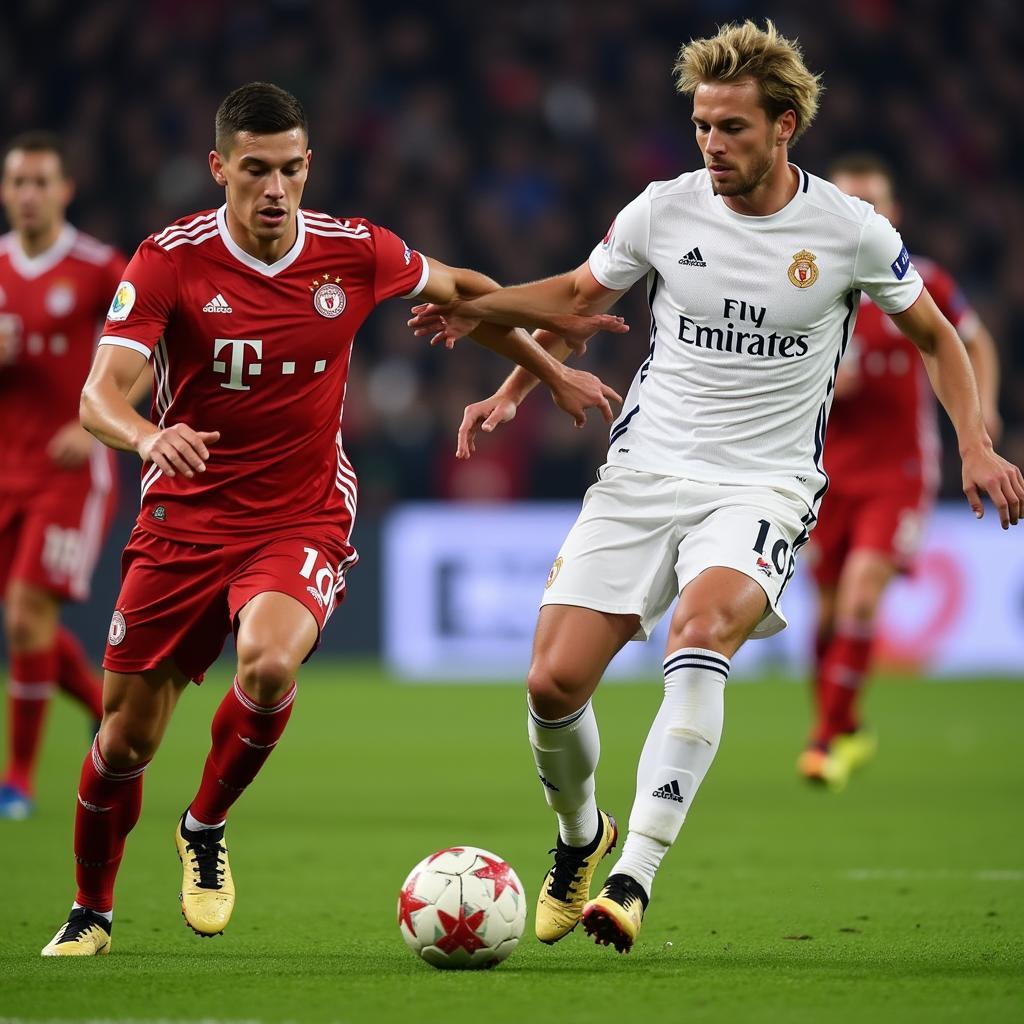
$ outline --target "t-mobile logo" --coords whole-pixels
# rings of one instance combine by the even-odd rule
[[[214,358],[212,366],[214,373],[229,374],[228,381],[219,383],[222,388],[239,391],[251,390],[251,385],[243,383],[243,373],[253,377],[263,374],[263,341],[259,339],[214,339]],[[280,365],[280,373],[284,376],[295,375],[297,370],[297,362],[293,360],[284,360],[279,364],[271,364],[271,373],[276,365]],[[321,374],[326,371],[328,362],[326,358],[313,360],[312,369],[313,374]],[[230,346],[230,359],[219,358],[228,346]],[[247,355],[254,356],[254,361],[246,361]],[[303,367],[308,369],[309,364],[305,363]]]
[[[251,376],[261,375],[263,365],[257,361],[246,363],[246,351],[251,346],[254,352],[256,361],[262,359],[263,345],[262,340],[242,339],[215,339],[213,369],[215,373],[229,373],[229,380],[220,384],[222,388],[241,391],[250,390],[250,386],[242,382],[243,370]],[[230,364],[219,358],[224,349],[230,345]]]

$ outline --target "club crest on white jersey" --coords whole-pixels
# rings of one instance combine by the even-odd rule
[[[622,291],[644,277],[651,318],[649,346],[610,434],[609,463],[651,473],[733,485],[764,485],[790,492],[806,503],[811,517],[827,483],[822,458],[826,425],[838,363],[852,335],[862,290],[886,313],[902,312],[915,302],[923,286],[896,230],[869,205],[794,167],[797,186],[791,202],[772,215],[758,217],[736,214],[713,190],[705,169],[651,185],[618,214],[609,233],[594,248],[588,263],[599,284]]]

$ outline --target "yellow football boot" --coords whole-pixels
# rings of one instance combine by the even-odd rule
[[[630,876],[623,874],[613,874],[608,877],[598,897],[586,904],[582,913],[583,929],[600,945],[612,945],[620,953],[628,953],[636,940],[648,902],[648,898],[641,885]]]
[[[816,785],[822,785],[834,792],[841,792],[849,782],[850,770],[849,765],[835,757],[830,750],[824,751],[817,747],[810,747],[802,752],[798,759],[797,770],[804,779]]]
[[[859,769],[874,757],[878,745],[877,736],[860,728],[853,732],[842,734],[834,738],[830,746],[829,752],[832,757],[847,767],[847,773],[851,774]]]
[[[182,889],[179,895],[182,913],[187,925],[200,936],[211,937],[224,931],[231,917],[235,899],[235,892],[222,828],[186,833],[183,816],[175,832],[175,840],[183,871]]]
[[[572,931],[579,923],[583,908],[589,898],[590,885],[597,865],[616,845],[618,832],[614,818],[599,809],[600,832],[589,846],[580,848],[565,845],[559,837],[553,851],[556,860],[542,882],[535,913],[535,932],[538,939],[548,945],[556,942]]]
[[[71,956],[92,956],[109,954],[111,945],[111,924],[100,915],[86,908],[75,908],[71,912],[67,921],[58,931],[51,941],[40,951],[43,957]]]

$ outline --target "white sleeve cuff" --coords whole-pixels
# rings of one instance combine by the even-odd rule
[[[103,335],[99,341],[98,345],[112,345],[127,348],[135,351],[143,355],[148,362],[151,356],[151,350],[141,343],[135,340],[117,336]]]
[[[422,263],[422,270],[420,278],[416,286],[408,293],[399,297],[403,299],[411,299],[418,296],[426,285],[429,278],[429,264],[427,259],[424,255],[419,253]]]
[[[908,302],[904,299],[901,308],[893,310],[886,309],[869,294],[873,301],[889,316],[899,315],[909,310],[916,303],[923,293],[925,289],[923,278],[918,277],[917,284],[917,289],[912,300]]]
[[[595,264],[594,253],[588,259],[588,265],[591,272],[597,282],[603,287],[613,291],[618,291],[622,290],[622,286],[610,282],[603,269],[599,269]]]

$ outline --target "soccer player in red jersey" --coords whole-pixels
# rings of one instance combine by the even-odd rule
[[[124,553],[122,585],[105,650],[104,719],[80,777],[74,844],[78,890],[69,919],[43,951],[43,955],[96,955],[110,950],[114,882],[128,834],[140,815],[143,773],[189,680],[199,682],[231,632],[237,647],[237,675],[212,720],[212,744],[197,792],[174,831],[183,870],[182,913],[197,934],[218,935],[227,925],[235,899],[223,829],[229,809],[254,778],[281,737],[292,710],[296,674],[345,592],[345,576],[357,559],[350,537],[356,510],[356,476],[342,446],[341,417],[354,334],[374,307],[390,297],[476,295],[496,287],[489,278],[427,259],[389,231],[362,218],[342,219],[299,209],[310,161],[306,116],[295,97],[272,85],[254,82],[231,93],[218,110],[211,173],[227,195],[224,207],[182,219],[142,242],[115,292],[95,362],[82,394],[82,424],[111,447],[138,452],[143,462],[141,512]],[[567,370],[524,331],[487,326],[476,338],[538,373],[577,423],[588,407],[598,407],[610,422],[612,391],[590,374]],[[598,328],[626,329],[617,317],[554,317],[543,326],[580,341]],[[152,423],[135,413],[124,396],[151,358],[155,369]]]
[[[113,455],[78,424],[78,405],[106,308],[125,263],[117,251],[78,231],[64,219],[73,192],[59,139],[45,132],[31,132],[10,143],[3,161],[2,200],[12,230],[0,239],[0,475],[0,585],[3,589],[5,635],[9,654],[8,713],[9,750],[0,788],[0,818],[23,819],[32,812],[33,781],[47,708],[54,689],[59,687],[81,703],[96,721],[102,714],[101,688],[76,638],[59,623],[62,602],[84,600],[115,502]]]
[[[825,466],[831,479],[808,550],[818,593],[814,689],[816,717],[809,745],[799,758],[798,769],[805,778],[841,790],[855,770],[874,754],[876,738],[861,726],[860,703],[869,669],[878,608],[890,580],[911,567],[939,484],[939,440],[934,397],[925,370],[912,345],[874,304],[863,296],[853,339],[838,375],[825,448]],[[990,435],[998,440],[1000,422],[997,410],[998,356],[992,338],[949,274],[932,261],[914,255],[913,260],[935,302],[963,340],[977,380],[983,415]],[[868,202],[894,224],[899,220],[893,176],[885,162],[871,154],[852,154],[834,163],[830,177],[842,191]]]

